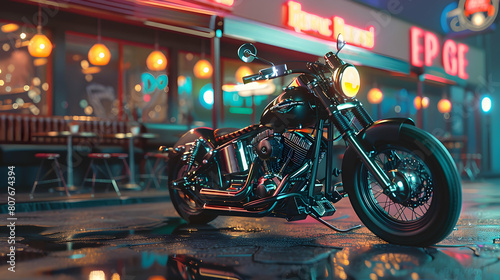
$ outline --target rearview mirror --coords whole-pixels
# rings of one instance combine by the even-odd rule
[[[238,50],[238,56],[243,62],[247,63],[251,62],[256,58],[257,54],[257,50],[255,46],[253,44],[249,43],[244,43],[246,44],[241,45]]]

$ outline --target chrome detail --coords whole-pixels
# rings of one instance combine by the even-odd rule
[[[247,171],[249,168],[249,162],[252,160],[244,144],[240,141],[235,141],[219,150],[220,154],[220,158],[222,162],[223,173],[231,173]]]

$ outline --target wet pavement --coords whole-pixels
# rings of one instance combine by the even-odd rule
[[[162,202],[60,210],[16,213],[15,230],[15,244],[8,244],[12,230],[7,226],[0,227],[0,279],[87,279],[92,280],[145,279],[149,280],[176,279],[489,279],[500,279],[500,180],[464,184],[464,200],[462,214],[456,228],[449,237],[435,246],[424,248],[391,245],[379,239],[364,227],[348,233],[337,233],[309,218],[303,221],[291,222],[276,218],[260,218],[220,217],[208,225],[202,226],[187,225],[177,216],[170,201]],[[347,198],[336,204],[337,213],[327,220],[341,229],[360,224],[349,203]],[[9,271],[12,266],[8,262],[11,257],[10,246],[15,246],[15,272]],[[0,215],[2,225],[9,224],[8,215]]]

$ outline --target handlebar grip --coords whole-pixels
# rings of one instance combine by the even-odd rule
[[[265,79],[262,75],[258,74],[254,74],[252,75],[244,76],[242,79],[244,84],[261,80]]]

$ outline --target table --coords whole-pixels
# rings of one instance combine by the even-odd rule
[[[97,134],[92,132],[81,132],[73,133],[69,131],[51,131],[49,132],[41,132],[33,133],[32,136],[39,137],[66,137],[67,139],[67,185],[70,190],[75,190],[76,188],[73,181],[73,148],[72,141],[73,137],[78,138],[92,138],[97,137]]]
[[[127,133],[118,133],[116,134],[106,134],[102,137],[108,138],[125,139],[129,139],[129,160],[130,176],[129,183],[124,187],[131,189],[135,189],[140,186],[136,183],[135,176],[134,144],[134,139],[138,138],[145,139],[153,139],[158,137],[158,135],[153,133],[141,133],[137,134]]]

